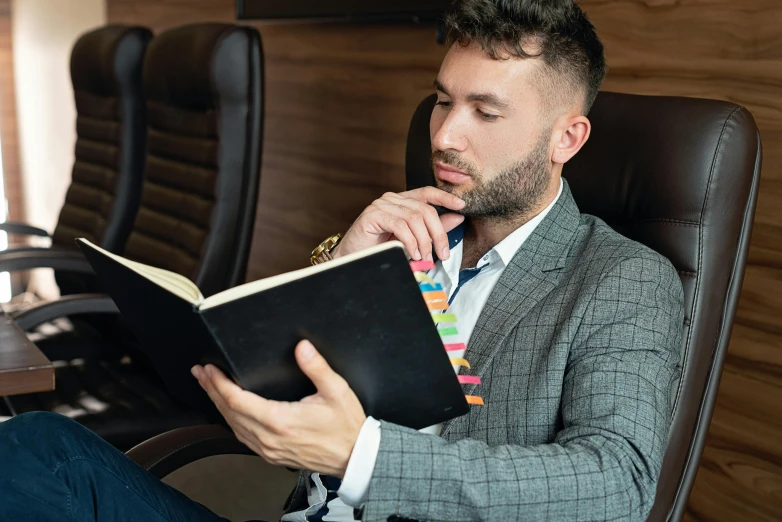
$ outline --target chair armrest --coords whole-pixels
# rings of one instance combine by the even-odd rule
[[[37,247],[28,245],[18,244],[11,244],[6,250],[0,251],[0,260],[4,256],[23,252],[32,253],[51,251],[53,247]]]
[[[18,326],[24,331],[29,331],[42,324],[53,320],[57,318],[86,313],[119,313],[117,306],[109,296],[102,294],[78,294],[61,297],[53,301],[43,302],[32,307],[13,314],[12,317]]]
[[[161,479],[176,470],[186,465],[209,456],[230,454],[247,455],[257,455],[236,439],[230,431],[220,425],[202,425],[175,429],[152,438],[130,449],[126,454],[130,458],[153,475]]]
[[[0,254],[0,272],[35,269],[36,268],[51,268],[71,272],[93,274],[92,268],[80,252],[76,251],[53,250],[48,248],[30,249],[25,248],[21,250],[13,250]]]
[[[28,235],[44,237],[50,237],[50,234],[46,230],[23,223],[13,222],[0,223],[0,231],[4,231],[11,234],[20,235]]]

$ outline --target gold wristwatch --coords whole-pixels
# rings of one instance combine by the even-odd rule
[[[331,236],[322,242],[311,252],[310,259],[311,264],[314,265],[319,264],[332,259],[331,253],[338,244],[342,238],[342,234],[338,233]]]

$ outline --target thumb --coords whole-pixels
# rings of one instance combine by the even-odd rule
[[[440,216],[441,222],[446,233],[457,227],[459,225],[465,220],[465,216],[460,214],[449,212]]]
[[[330,366],[325,359],[316,349],[310,341],[306,340],[302,340],[297,345],[295,351],[295,356],[299,367],[302,371],[312,382],[315,386],[319,394],[329,397],[335,395],[340,389],[346,385],[346,381],[342,377],[332,370]]]

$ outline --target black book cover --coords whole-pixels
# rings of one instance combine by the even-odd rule
[[[195,364],[214,363],[242,387],[270,400],[296,401],[315,392],[313,385],[299,370],[294,357],[294,347],[300,339],[310,339],[336,372],[343,376],[359,398],[367,415],[416,429],[442,422],[468,412],[468,405],[402,248],[388,248],[340,264],[335,262],[321,271],[210,307],[208,301],[202,308],[176,295],[80,240],[79,245],[101,282],[143,344],[143,350],[175,397],[215,419],[215,409],[188,370]]]

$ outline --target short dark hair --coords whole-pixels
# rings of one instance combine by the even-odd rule
[[[584,93],[583,114],[587,113],[594,102],[607,70],[603,46],[595,31],[594,27],[585,14],[574,0],[457,0],[445,20],[449,45],[457,44],[465,46],[475,43],[493,59],[502,59],[508,56],[520,58],[540,58],[554,75],[556,82],[547,87],[552,90],[560,92],[563,79],[568,86]],[[530,44],[534,45],[537,52],[529,53],[524,47]]]

